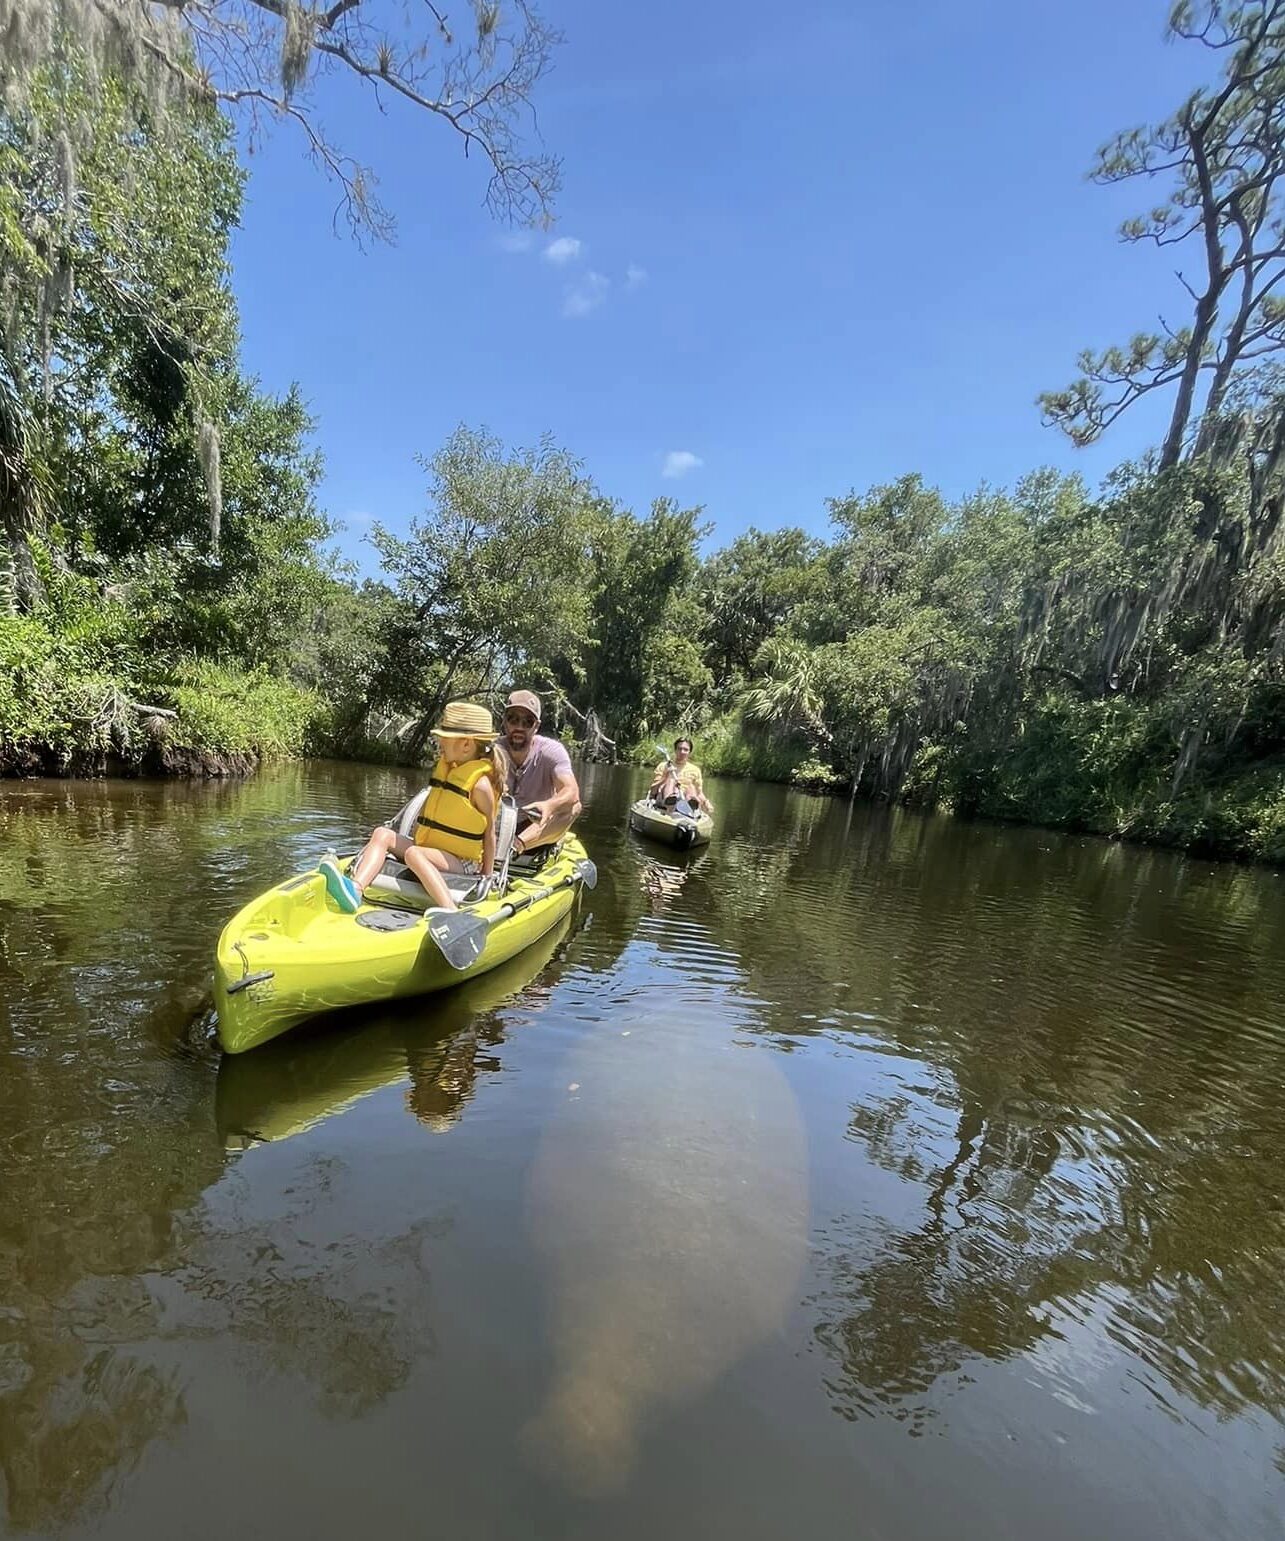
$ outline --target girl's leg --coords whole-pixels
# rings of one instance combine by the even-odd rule
[[[444,871],[451,870],[450,857],[437,849],[410,844],[401,858],[419,880],[436,906],[453,911],[459,907],[447,886],[442,875]]]
[[[405,851],[413,843],[384,825],[373,831],[367,843],[349,870],[349,875],[360,890],[364,889],[382,868],[387,855],[391,852],[400,859],[404,859]]]

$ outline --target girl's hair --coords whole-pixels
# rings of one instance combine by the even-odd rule
[[[690,753],[693,748],[691,739],[686,737],[680,737],[675,742],[675,753],[685,743]]]
[[[499,740],[495,738],[488,747],[484,742],[479,741],[479,756],[488,762],[488,776],[492,783],[498,808],[498,804],[506,790],[509,765],[507,754],[500,745]]]

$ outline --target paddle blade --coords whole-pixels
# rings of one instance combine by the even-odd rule
[[[592,860],[586,859],[580,863],[576,876],[586,889],[591,890],[596,887],[598,879],[596,864]]]
[[[447,963],[457,970],[467,969],[481,954],[485,945],[488,929],[487,922],[476,915],[458,911],[433,910],[426,913],[428,933]]]

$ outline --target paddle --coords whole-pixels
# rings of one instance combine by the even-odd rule
[[[496,922],[509,917],[565,887],[580,882],[591,891],[597,884],[597,870],[593,860],[585,859],[557,883],[530,892],[502,906],[489,918],[467,911],[430,911],[427,917],[429,934],[449,965],[458,970],[465,970],[481,955],[489,930]]]

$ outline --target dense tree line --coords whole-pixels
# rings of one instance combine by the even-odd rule
[[[831,499],[829,531],[751,530],[711,553],[701,512],[661,499],[643,514],[617,505],[553,442],[516,450],[465,426],[425,461],[426,508],[405,535],[375,527],[380,577],[360,583],[326,554],[330,528],[314,501],[320,466],[301,396],[271,397],[241,371],[226,246],[241,209],[242,175],[217,92],[180,91],[157,110],[155,73],[46,47],[0,110],[0,768],[25,770],[192,764],[306,750],[417,761],[439,705],[457,694],[494,699],[516,677],[546,693],[557,730],[626,755],[685,729],[707,769],[792,780],[795,784],[1285,860],[1285,306],[1285,161],[1285,0],[1177,8],[1175,32],[1212,48],[1222,74],[1163,124],[1122,135],[1102,152],[1097,175],[1157,181],[1162,201],[1122,234],[1199,250],[1205,278],[1184,277],[1192,323],[1086,358],[1082,379],[1043,400],[1050,419],[1084,442],[1151,390],[1173,391],[1174,419],[1155,455],[1120,468],[1098,492],[1049,471],[951,503],[916,476]]]

